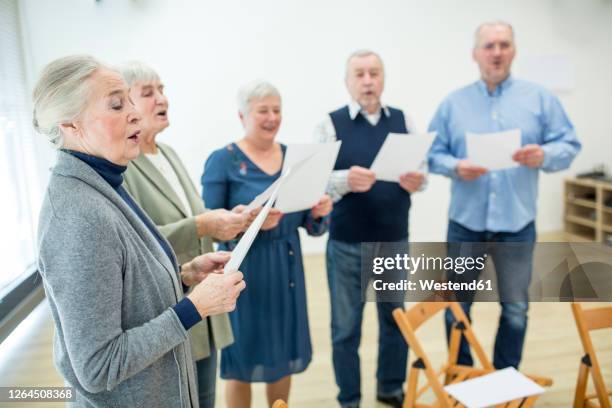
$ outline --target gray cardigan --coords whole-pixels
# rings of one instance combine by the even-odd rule
[[[133,211],[106,181],[88,165],[70,154],[59,151],[57,163],[53,170],[40,215],[38,236],[39,244],[39,267],[55,324],[54,353],[56,367],[70,385],[75,387],[77,395],[76,407],[198,407],[195,371],[188,336],[172,307],[184,296],[178,279],[176,260],[170,261],[152,234]]]
[[[166,179],[146,156],[142,153],[130,163],[124,175],[123,186],[146,213],[154,222],[158,229],[171,244],[179,263],[183,264],[204,253],[213,251],[212,239],[208,237],[198,238],[195,217],[188,217],[187,212],[173,188]],[[218,350],[232,343],[233,337],[228,315],[224,313],[203,320],[190,329],[189,333],[195,359],[199,360],[209,356],[211,347]],[[159,153],[164,155],[176,173],[177,177],[185,192],[192,214],[200,214],[205,211],[204,204],[180,159],[171,147],[158,143]]]

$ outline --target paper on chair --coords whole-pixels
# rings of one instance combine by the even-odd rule
[[[435,137],[436,132],[432,132],[425,134],[407,134],[389,133],[372,164],[370,170],[374,172],[377,180],[393,182],[399,182],[400,175],[409,172],[419,170]]]
[[[512,159],[512,155],[521,148],[521,132],[520,128],[501,132],[476,134],[477,133],[466,132],[466,136],[467,158],[472,164],[484,167],[490,170],[499,170],[516,167],[520,165]]]
[[[280,188],[275,207],[285,213],[289,213],[309,209],[315,205],[324,194],[332,171],[341,145],[341,141],[329,143],[305,144],[288,145],[283,168],[283,174],[287,169],[291,169],[291,174],[285,183]]]
[[[510,367],[459,383],[446,386],[444,388],[449,394],[469,408],[475,408],[488,407],[521,398],[544,393],[545,389],[512,367]]]
[[[237,271],[249,250],[260,229],[277,197],[280,186],[287,176],[283,176],[278,179],[278,186],[272,191],[271,195],[260,212],[243,235],[238,243],[231,253],[230,259],[224,267],[224,274],[235,272]]]

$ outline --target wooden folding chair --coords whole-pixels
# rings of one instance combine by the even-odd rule
[[[612,306],[601,307],[588,309],[583,309],[580,303],[572,303],[572,309],[585,354],[581,359],[574,401],[574,408],[590,408],[592,407],[611,408],[609,397],[612,393],[607,391],[591,339],[590,335],[590,331],[606,328],[612,328]],[[591,375],[594,385],[596,393],[587,395],[586,393],[589,374]],[[596,404],[595,400],[598,400],[599,404]]]
[[[281,399],[277,399],[273,404],[271,408],[288,408],[288,404],[284,401]]]
[[[444,389],[444,385],[457,383],[493,372],[495,369],[485,354],[480,344],[477,340],[467,318],[460,305],[455,302],[422,302],[405,311],[400,308],[394,310],[393,315],[401,331],[411,350],[416,357],[409,370],[406,393],[403,408],[451,408],[465,407],[461,403],[449,395]],[[448,357],[447,361],[438,372],[436,372],[416,336],[416,330],[424,323],[439,312],[443,311],[449,307],[456,320],[451,331]],[[460,342],[462,333],[475,353],[481,367],[479,368],[457,364]],[[533,396],[518,400],[499,405],[505,407],[531,407],[538,396]],[[436,403],[428,404],[417,402],[429,388],[433,391],[436,398]],[[529,378],[542,386],[552,386],[552,379],[528,375]],[[425,375],[426,384],[419,389],[419,376],[422,371]],[[444,374],[444,382],[439,379]]]

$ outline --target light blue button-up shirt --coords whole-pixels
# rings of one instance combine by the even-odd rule
[[[557,97],[542,87],[532,83],[509,77],[490,94],[485,83],[481,80],[451,93],[440,105],[429,127],[429,131],[437,131],[437,136],[433,143],[428,156],[430,172],[444,175],[452,178],[449,218],[467,228],[476,231],[507,232],[517,232],[535,219],[539,170],[521,166],[505,170],[491,171],[472,181],[466,181],[458,177],[455,169],[459,161],[467,157],[465,132],[482,133],[497,132],[519,128],[522,133],[522,145],[540,144],[544,152],[544,160],[540,168],[548,173],[568,168],[581,147],[571,123]]]

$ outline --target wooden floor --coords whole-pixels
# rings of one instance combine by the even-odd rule
[[[571,407],[578,366],[582,352],[569,304],[557,303],[532,303],[522,371],[553,377],[554,385],[539,400],[538,407]],[[294,377],[290,407],[335,407],[336,388],[331,363],[329,294],[327,288],[323,256],[307,256],[305,260],[308,289],[308,306],[314,354],[312,363],[305,373]],[[63,383],[52,363],[52,342],[53,328],[47,303],[43,303],[29,318],[27,333],[7,351],[5,345],[0,350],[0,386],[59,386]],[[375,372],[377,333],[375,304],[367,304],[363,327],[363,337],[361,346],[363,407],[385,407],[375,402]],[[481,303],[474,306],[473,317],[476,334],[487,351],[491,352],[499,311],[498,305],[493,303]],[[439,317],[422,328],[420,339],[433,358],[435,364],[441,364],[445,354],[443,323]],[[612,387],[612,330],[603,330],[595,333],[594,342],[608,387]],[[266,406],[262,385],[254,385],[254,407]],[[217,407],[225,407],[222,381],[218,381]],[[50,403],[34,404],[20,403],[17,407],[54,407],[63,405]],[[9,406],[0,402],[0,407]]]

